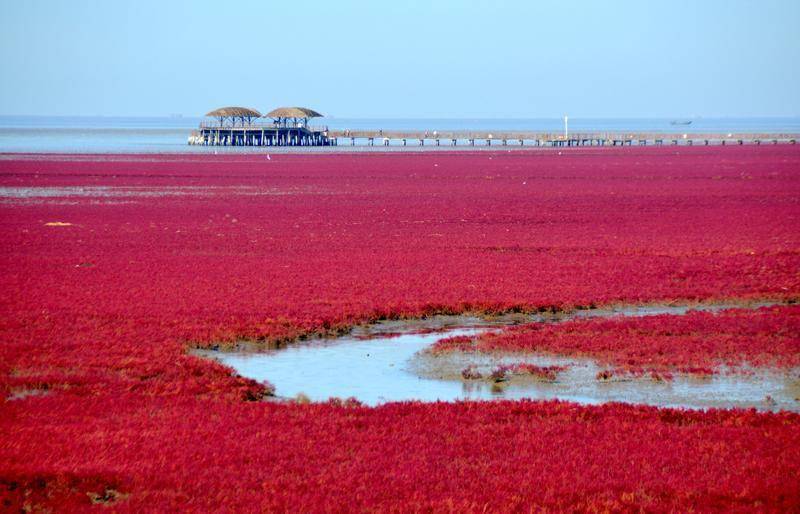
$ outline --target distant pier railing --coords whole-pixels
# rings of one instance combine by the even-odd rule
[[[397,144],[407,145],[411,144],[440,146],[444,145],[455,146],[459,145],[476,146],[480,145],[521,146],[607,146],[638,145],[749,144],[786,143],[795,144],[800,135],[795,133],[681,133],[647,132],[576,132],[572,133],[527,131],[432,131],[407,130],[334,130],[327,133],[336,145],[341,140],[352,145],[365,144],[369,146]]]

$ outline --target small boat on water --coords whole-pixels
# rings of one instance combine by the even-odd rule
[[[672,120],[671,122],[670,120],[670,125],[688,125],[692,124],[692,120]]]

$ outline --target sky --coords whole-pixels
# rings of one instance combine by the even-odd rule
[[[282,105],[307,106],[330,116],[345,118],[512,118],[583,117],[726,117],[800,116],[800,0],[538,1],[394,1],[150,0],[0,0],[0,115],[199,116],[216,107],[242,104],[265,112]]]

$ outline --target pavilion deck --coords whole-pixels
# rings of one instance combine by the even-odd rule
[[[201,123],[200,127],[189,136],[189,144],[209,146],[328,146],[333,144],[327,134],[327,127],[318,127],[297,125],[293,126],[270,124],[260,124],[254,123],[241,126],[223,126]]]

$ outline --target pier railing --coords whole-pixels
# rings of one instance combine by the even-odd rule
[[[329,132],[330,137],[340,138],[410,140],[490,140],[494,141],[535,140],[549,141],[584,140],[660,140],[770,140],[774,139],[783,140],[797,139],[800,134],[794,133],[710,133],[640,132],[602,131],[580,132],[570,132],[566,134],[561,132],[517,131],[500,130],[490,131],[447,130],[440,131],[404,130],[358,130],[336,129]]]

